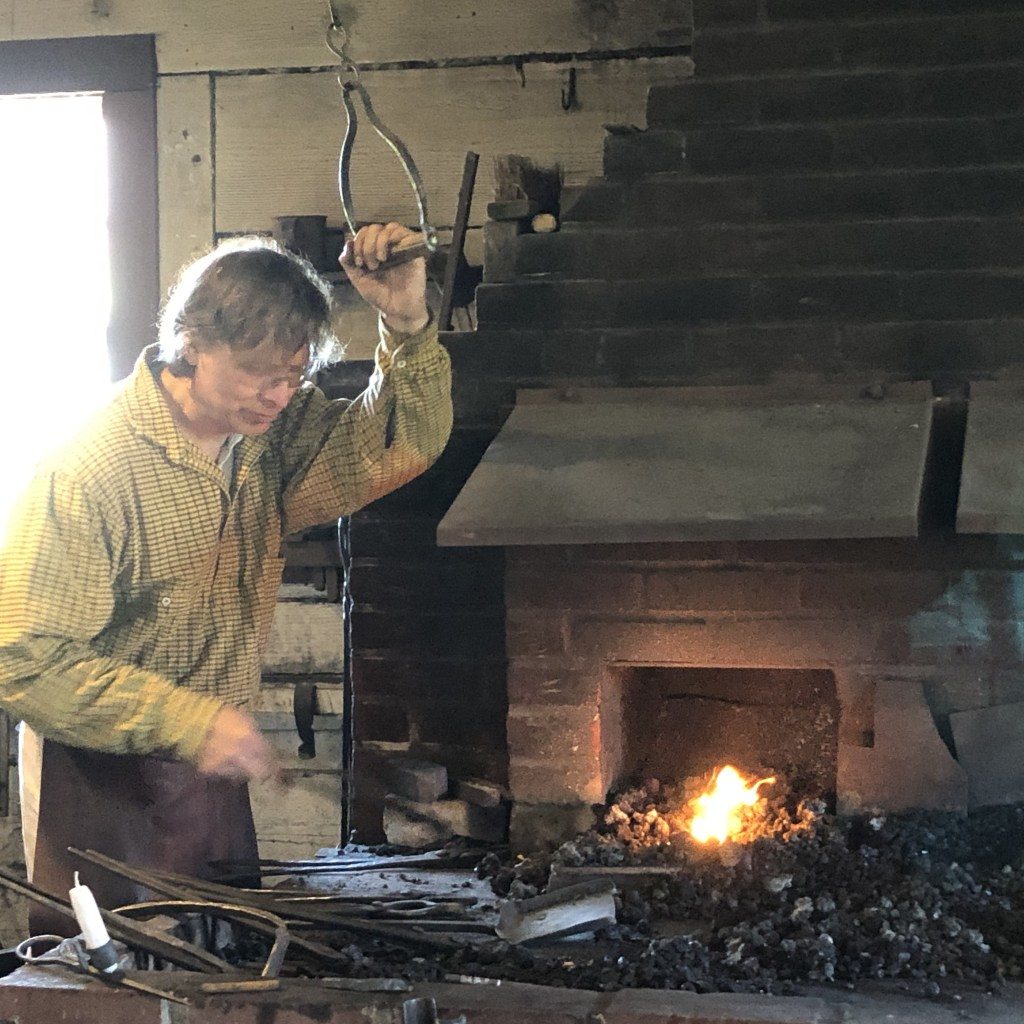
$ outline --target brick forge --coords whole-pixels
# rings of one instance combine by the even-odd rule
[[[353,519],[354,820],[364,841],[379,839],[382,795],[371,757],[405,751],[512,788],[516,837],[565,834],[628,766],[616,700],[662,677],[629,672],[644,666],[776,670],[748,681],[759,696],[790,672],[828,672],[836,706],[834,788],[843,807],[883,802],[962,800],[963,780],[948,753],[961,715],[1024,700],[1018,543],[1013,537],[970,538],[953,533],[966,398],[974,382],[1021,375],[1024,364],[1024,120],[1019,112],[1024,11],[1019,3],[940,4],[911,0],[695,0],[692,79],[651,89],[646,129],[609,131],[603,178],[568,184],[561,197],[561,232],[541,236],[495,220],[485,225],[485,281],[477,291],[478,331],[445,335],[455,370],[456,433],[437,467]],[[840,377],[874,386],[929,380],[936,396],[934,446],[957,466],[945,477],[944,522],[914,540],[542,549],[437,548],[435,529],[498,433],[521,389],[747,386]],[[346,393],[358,393],[367,370],[357,367]],[[1014,754],[1003,752],[1008,780]]]
[[[568,838],[594,822],[592,807],[632,773],[669,777],[698,773],[730,760],[742,768],[798,771],[810,789],[834,795],[839,811],[929,809],[966,810],[969,780],[951,753],[950,714],[1024,700],[1014,595],[1020,590],[1019,546],[964,538],[944,540],[801,542],[509,548],[506,575],[509,688],[508,738],[513,848],[521,851]]]

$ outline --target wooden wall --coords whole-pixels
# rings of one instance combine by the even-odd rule
[[[434,222],[443,228],[452,222],[465,151],[474,149],[482,156],[468,250],[472,262],[480,261],[479,229],[492,191],[491,161],[499,154],[516,151],[546,162],[561,161],[570,181],[601,173],[602,124],[642,123],[647,86],[689,75],[690,0],[438,0],[335,0],[335,8],[350,34],[349,52],[362,66],[379,115],[405,139],[423,172]],[[104,34],[155,33],[159,67],[160,255],[164,292],[182,263],[218,235],[271,230],[277,215],[327,214],[329,226],[342,224],[336,181],[337,154],[344,128],[335,58],[324,43],[329,17],[327,0],[180,0],[0,0],[0,40]],[[366,125],[358,141],[353,168],[353,187],[359,219],[415,221],[415,205],[398,164]],[[369,358],[373,349],[372,317],[347,315],[339,325],[353,358]],[[577,69],[577,105],[567,113],[561,103],[570,68]]]

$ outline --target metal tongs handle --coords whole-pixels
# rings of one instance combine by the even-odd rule
[[[421,238],[408,240],[405,245],[397,246],[382,267],[393,266],[434,252],[439,247],[436,229],[430,224],[424,184],[412,154],[402,140],[383,123],[375,111],[368,91],[359,79],[359,69],[344,52],[345,31],[335,23],[328,30],[328,46],[343,62],[344,72],[339,78],[347,122],[345,135],[340,150],[338,168],[338,185],[344,218],[353,237],[358,229],[351,191],[350,172],[351,157],[358,130],[358,114],[352,93],[358,94],[367,119],[377,134],[388,146],[399,160],[415,195],[419,213]],[[340,46],[334,42],[333,34],[341,34],[343,41]]]

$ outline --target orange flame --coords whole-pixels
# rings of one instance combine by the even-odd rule
[[[698,842],[705,843],[713,839],[721,843],[739,834],[743,829],[742,812],[747,808],[753,807],[760,798],[759,787],[775,783],[776,777],[760,779],[750,784],[734,767],[727,765],[717,771],[710,788],[691,802],[693,817],[688,826],[689,831]]]

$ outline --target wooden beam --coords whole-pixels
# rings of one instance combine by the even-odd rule
[[[154,86],[156,79],[156,60],[153,39],[150,34],[86,39],[51,38],[5,41],[0,44],[0,93],[26,93],[112,91],[116,92],[142,90]],[[4,34],[0,27],[0,40]]]
[[[691,23],[690,0],[620,0],[616,3],[581,3],[577,0],[528,0],[511,10],[507,5],[467,0],[349,0],[343,6],[351,36],[350,53],[359,62],[439,60],[514,54],[579,52],[688,44]],[[337,63],[324,44],[328,6],[321,0],[251,0],[242,7],[234,0],[185,0],[171,5],[161,0],[1,0],[0,38],[31,38],[156,33],[159,64],[162,73],[283,67],[318,67]]]
[[[156,339],[155,325],[159,301],[158,214],[158,188],[155,85],[145,89],[103,93],[103,114],[107,127],[108,152],[110,272],[112,302],[107,334],[113,380],[117,380],[129,374],[141,349]]]
[[[164,300],[180,268],[193,256],[209,247],[214,240],[213,169],[211,138],[211,77],[204,74],[161,78],[157,95],[160,245],[160,294]]]
[[[431,216],[439,225],[452,224],[466,150],[479,152],[483,163],[469,224],[480,227],[493,194],[491,168],[496,155],[520,152],[544,164],[562,162],[568,180],[582,180],[601,173],[603,125],[610,122],[644,123],[647,90],[653,83],[682,80],[692,74],[692,61],[681,57],[604,62],[577,65],[577,91],[581,109],[566,113],[560,103],[566,72],[564,66],[539,64],[525,68],[525,86],[515,69],[509,66],[375,72],[363,76],[380,117],[403,138],[414,155],[427,187]],[[216,202],[218,232],[271,229],[277,215],[327,214],[330,226],[342,223],[335,171],[345,122],[335,72],[226,77],[217,79]],[[366,128],[357,140],[352,162],[352,187],[362,219],[416,222],[415,204],[399,162]]]

